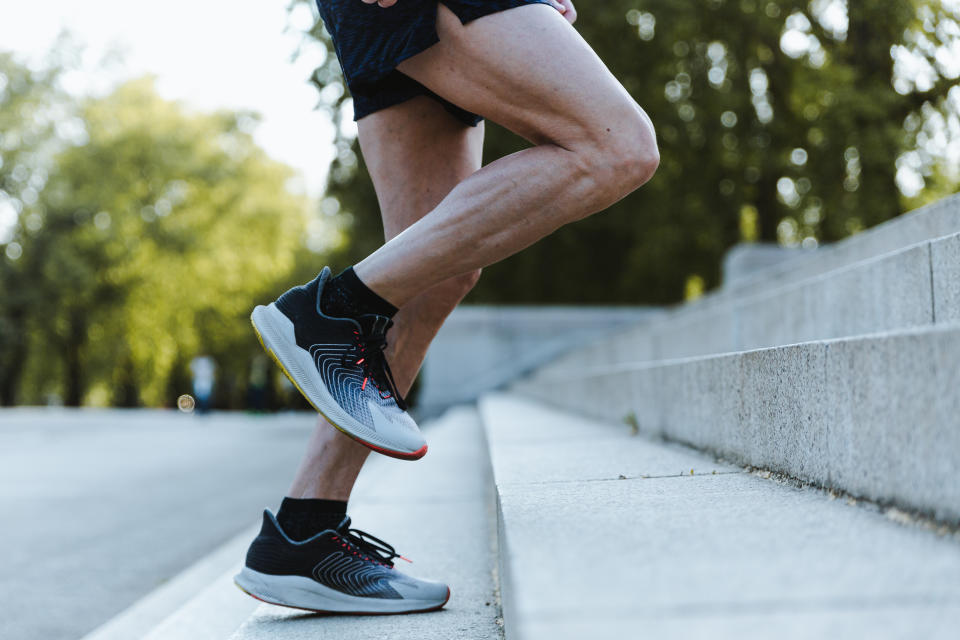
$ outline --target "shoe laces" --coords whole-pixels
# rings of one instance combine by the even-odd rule
[[[344,533],[333,537],[334,541],[339,543],[359,557],[362,553],[365,560],[375,562],[391,568],[394,566],[393,558],[398,558],[408,562],[413,562],[397,553],[393,546],[370,534],[358,529],[349,528],[349,519],[345,524]]]
[[[344,356],[344,365],[360,366],[365,374],[361,389],[365,389],[368,383],[372,383],[376,387],[381,398],[386,399],[393,398],[400,409],[405,411],[407,407],[405,400],[398,391],[390,368],[385,355],[385,350],[388,345],[386,338],[386,333],[393,325],[393,321],[383,316],[365,316],[361,319],[372,318],[373,327],[383,326],[381,330],[354,330],[354,343]],[[385,324],[380,322],[386,320]]]

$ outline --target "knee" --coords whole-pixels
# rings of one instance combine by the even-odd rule
[[[588,152],[591,173],[596,177],[606,200],[613,202],[624,197],[650,180],[656,172],[660,162],[660,157],[653,126],[649,119],[637,105],[624,114],[610,120],[613,124],[604,128],[603,135],[593,144]]]
[[[624,195],[640,187],[651,179],[659,167],[660,157],[652,127],[644,127],[643,133],[629,137],[623,147],[616,148],[611,152],[614,159],[614,171],[621,177],[622,186],[625,190]]]

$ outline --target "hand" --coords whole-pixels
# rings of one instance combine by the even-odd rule
[[[363,0],[361,1],[367,4],[376,4],[383,8],[388,8],[396,4],[397,0]]]
[[[571,25],[575,22],[577,17],[577,13],[572,0],[548,0],[550,4],[562,14]],[[392,3],[397,0],[386,0]]]

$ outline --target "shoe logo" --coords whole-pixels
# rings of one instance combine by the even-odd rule
[[[373,427],[376,432],[381,433],[390,429],[393,425],[386,417],[375,403],[368,401],[367,404],[373,419]]]

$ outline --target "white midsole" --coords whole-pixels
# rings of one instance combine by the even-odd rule
[[[263,600],[275,604],[317,611],[379,613],[400,613],[418,611],[438,607],[445,603],[446,599],[437,601],[406,599],[394,599],[354,596],[326,587],[311,579],[301,576],[278,576],[260,573],[245,566],[234,578],[237,585],[246,592]]]
[[[265,347],[274,354],[311,403],[332,422],[339,428],[364,441],[384,449],[406,453],[413,453],[413,449],[398,449],[396,444],[385,441],[376,431],[370,429],[344,411],[335,400],[323,384],[311,355],[296,344],[294,325],[272,302],[269,306],[258,306],[254,309],[251,318],[260,335]]]

